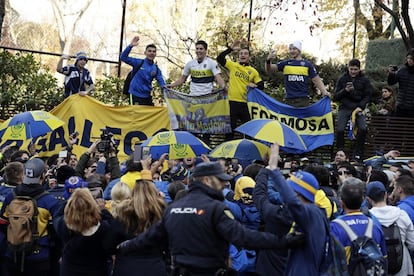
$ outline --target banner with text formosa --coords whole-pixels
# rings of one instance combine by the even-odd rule
[[[173,129],[185,130],[194,133],[202,133],[219,134],[231,132],[229,105],[227,93],[221,90],[202,96],[193,96],[170,89],[164,89],[164,94],[168,107],[170,117],[171,127]]]
[[[121,161],[124,160],[133,153],[135,144],[145,140],[157,131],[161,129],[169,129],[170,125],[167,107],[158,107],[135,105],[114,107],[103,103],[89,96],[81,96],[74,94],[66,99],[50,112],[65,122],[66,124],[44,136],[37,137],[33,142],[40,156],[49,156],[58,152],[66,147],[69,140],[69,135],[77,130],[80,134],[77,142],[74,146],[74,152],[78,157],[86,151],[94,141],[100,138],[104,128],[109,133],[113,133],[113,138],[118,145],[118,157]],[[9,144],[13,145],[16,144],[22,149],[27,149],[27,146],[30,141],[1,141],[0,147]]]
[[[250,114],[252,119],[263,118],[274,119],[286,124],[296,130],[301,136],[307,147],[306,152],[314,150],[319,147],[326,145],[333,145],[334,139],[334,125],[331,107],[331,102],[328,97],[324,97],[319,101],[307,107],[301,108],[293,107],[277,101],[260,90],[256,88],[250,88],[248,94],[248,105]],[[285,151],[291,153],[303,153],[304,151],[286,148]]]

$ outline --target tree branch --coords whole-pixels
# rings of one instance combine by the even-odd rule
[[[414,47],[414,31],[413,27],[411,23],[409,12],[409,0],[402,0],[401,12],[403,20],[404,21],[408,36],[409,36],[410,48]],[[409,48],[406,49],[409,50]]]
[[[407,50],[410,49],[410,44],[408,40],[407,36],[402,26],[400,20],[399,22],[398,14],[396,13],[379,0],[375,0],[375,1],[379,6],[393,17],[395,24],[403,40],[405,46]]]

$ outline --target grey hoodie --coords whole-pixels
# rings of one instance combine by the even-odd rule
[[[396,222],[400,230],[401,237],[403,244],[404,249],[403,254],[403,261],[401,269],[396,275],[401,276],[405,276],[409,274],[413,274],[413,266],[410,255],[408,249],[413,250],[414,248],[414,227],[412,222],[407,213],[399,208],[394,206],[386,206],[382,207],[374,207],[369,210],[378,220],[381,224],[387,227],[391,225]]]

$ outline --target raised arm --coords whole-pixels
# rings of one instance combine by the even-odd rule
[[[60,73],[63,73],[63,61],[65,60],[69,60],[71,57],[68,55],[62,55],[57,65],[56,71]]]
[[[267,56],[265,70],[268,73],[270,73],[278,71],[277,66],[276,64],[272,64],[272,61],[276,59],[276,50],[274,50]]]

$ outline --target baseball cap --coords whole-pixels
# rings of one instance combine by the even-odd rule
[[[305,198],[309,201],[313,203],[314,201],[316,192],[319,190],[319,184],[315,176],[310,173],[299,170],[293,176],[293,173],[290,177],[287,181],[287,182],[294,190]]]
[[[81,177],[75,176],[70,176],[65,182],[63,197],[66,199],[68,199],[75,189],[80,188],[86,188],[88,187],[88,183],[84,181],[83,180]]]
[[[368,182],[366,193],[367,197],[373,198],[377,196],[381,193],[385,193],[386,191],[385,186],[379,181],[374,181],[369,183]]]
[[[219,163],[215,162],[204,162],[197,165],[192,175],[193,177],[208,176],[215,176],[221,180],[227,181],[232,179],[232,176],[229,175],[225,173],[222,167]]]
[[[40,179],[43,174],[45,169],[45,166],[44,161],[38,158],[34,158],[29,160],[24,164],[24,174],[23,183],[26,184],[40,184]]]

